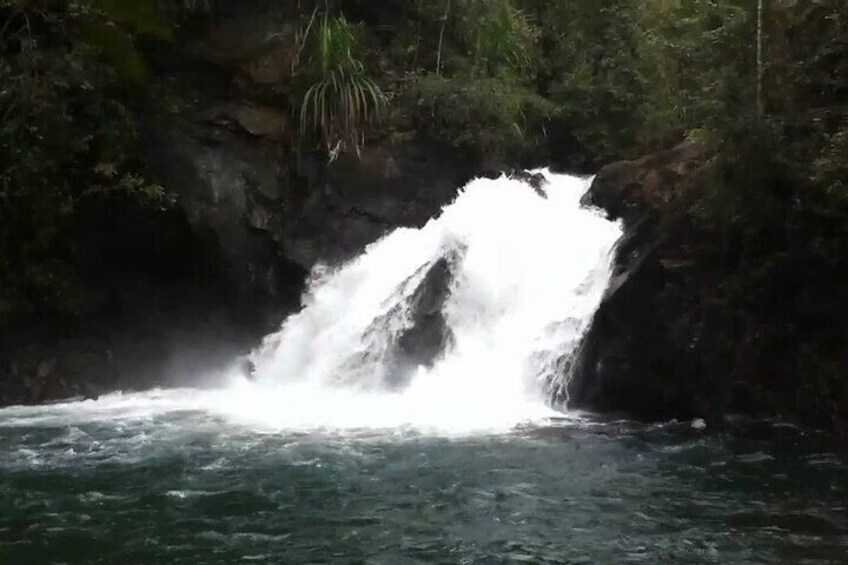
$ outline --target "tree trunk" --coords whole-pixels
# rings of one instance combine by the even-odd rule
[[[451,4],[451,0],[446,0],[446,5],[444,14],[442,18],[441,27],[439,36],[436,66],[436,75],[440,74],[441,70],[443,43],[446,25],[447,21],[448,21]]]
[[[764,112],[763,90],[764,68],[764,55],[763,32],[764,8],[764,0],[758,0],[757,9],[757,73],[756,96],[757,113],[761,118]]]

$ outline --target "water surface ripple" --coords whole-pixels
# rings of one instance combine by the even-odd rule
[[[101,421],[57,415],[44,419],[45,409],[0,410],[0,563],[148,564],[153,563],[326,563],[411,564],[744,563],[848,563],[848,451],[825,437],[788,427],[754,425],[714,433],[678,423],[651,427],[625,422],[551,421],[496,434],[430,435],[412,429],[325,431],[268,431],[233,423],[204,410],[180,410]]]

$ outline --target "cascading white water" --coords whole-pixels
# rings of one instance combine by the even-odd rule
[[[508,178],[475,180],[462,189],[453,203],[421,229],[398,229],[367,248],[363,255],[335,270],[316,269],[300,313],[288,319],[252,356],[256,383],[242,389],[263,391],[245,409],[279,423],[337,427],[386,427],[406,424],[451,429],[472,429],[508,426],[554,415],[547,402],[546,385],[568,376],[558,374],[561,359],[575,353],[608,284],[613,249],[622,229],[599,212],[579,206],[590,180],[537,170],[548,180],[540,190],[525,182]],[[416,367],[410,381],[397,391],[391,372],[405,369],[390,361],[400,337],[413,323],[413,297],[432,267],[445,257],[451,278],[441,313],[453,339],[429,367]]]
[[[444,433],[509,430],[517,425],[563,416],[549,407],[550,386],[563,386],[563,360],[575,354],[608,285],[615,244],[622,234],[619,223],[608,221],[601,212],[579,206],[590,180],[542,171],[547,182],[540,190],[523,181],[508,178],[475,180],[461,190],[454,201],[421,229],[398,229],[371,245],[359,257],[336,269],[318,268],[314,273],[301,312],[291,317],[251,355],[254,377],[249,380],[239,368],[228,372],[230,386],[223,390],[170,390],[128,395],[112,394],[99,400],[44,407],[6,409],[3,413],[7,425],[124,419],[145,420],[164,414],[200,411],[225,417],[229,421],[265,429],[310,430],[393,429],[407,427]],[[423,365],[415,365],[415,356],[404,356],[400,344],[417,323],[421,323],[421,295],[429,286],[439,287],[424,316],[447,339],[435,340],[441,348],[430,354]],[[445,276],[430,277],[440,269]]]

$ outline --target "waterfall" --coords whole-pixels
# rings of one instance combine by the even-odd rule
[[[591,180],[533,170],[539,183],[508,178],[474,180],[459,192],[454,201],[421,229],[398,229],[369,246],[360,256],[337,268],[319,267],[314,270],[299,313],[290,317],[251,354],[252,379],[243,381],[232,394],[243,394],[240,411],[284,425],[343,427],[388,427],[408,424],[462,429],[512,425],[555,415],[548,403],[552,387],[562,390],[569,375],[564,373],[601,300],[609,280],[615,243],[621,237],[621,225],[607,220],[600,211],[583,208],[579,203]]]
[[[300,312],[290,317],[247,358],[208,377],[220,384],[217,388],[156,390],[143,393],[105,395],[99,400],[3,410],[5,421],[17,425],[124,420],[143,421],[203,412],[249,428],[298,431],[365,432],[406,429],[444,434],[506,431],[525,423],[541,423],[569,415],[564,406],[551,407],[551,398],[563,399],[573,361],[606,290],[611,274],[614,248],[622,233],[620,223],[608,221],[601,211],[580,206],[591,180],[543,171],[531,171],[526,180],[507,178],[474,180],[459,191],[454,201],[420,229],[397,229],[366,248],[361,255],[341,266],[314,268]]]

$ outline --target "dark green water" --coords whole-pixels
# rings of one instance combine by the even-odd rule
[[[321,563],[415,564],[597,563],[622,564],[848,563],[848,449],[823,436],[787,427],[748,424],[712,434],[680,423],[651,427],[629,423],[552,422],[494,435],[428,436],[411,430],[330,432],[258,431],[200,410],[178,409],[115,415],[45,409],[0,410],[0,564]]]

